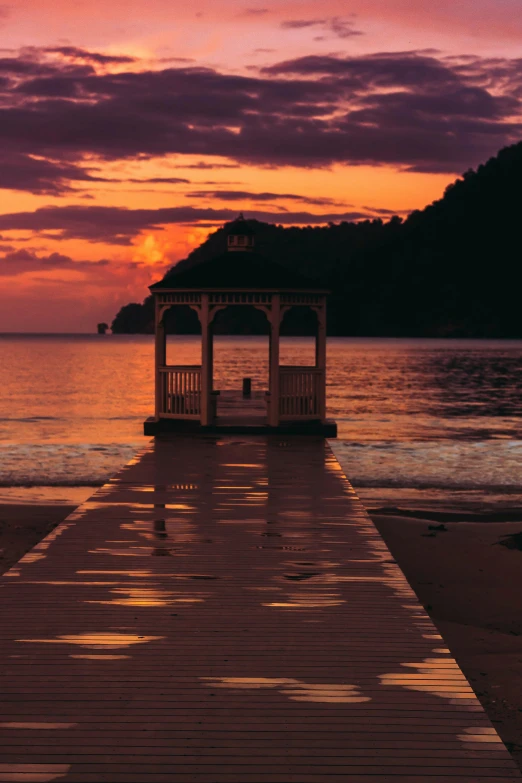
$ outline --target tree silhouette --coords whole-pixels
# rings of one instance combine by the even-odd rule
[[[344,222],[323,227],[291,227],[248,221],[255,231],[256,250],[270,258],[318,280],[332,292],[329,302],[329,333],[338,335],[480,337],[522,337],[519,299],[522,281],[522,266],[520,262],[520,183],[522,179],[522,142],[506,148],[475,171],[469,170],[447,188],[442,198],[422,210],[413,211],[405,221],[395,215],[385,222],[380,219],[352,223]],[[131,304],[121,308],[111,327],[116,332],[153,332],[153,304],[150,296],[141,305]],[[225,250],[226,226],[212,233],[205,242],[179,263],[178,268],[191,267]],[[178,317],[178,326],[189,331],[193,327]],[[229,331],[234,332],[234,317],[230,316],[227,323]]]

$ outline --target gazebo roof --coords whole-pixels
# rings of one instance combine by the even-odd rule
[[[243,235],[252,236],[256,233],[253,228],[244,217],[242,211],[238,217],[232,222],[225,226],[225,234],[230,235],[234,234],[237,235]]]
[[[168,272],[162,280],[150,286],[152,292],[167,289],[245,289],[254,290],[281,289],[295,291],[321,291],[325,288],[316,281],[267,258],[253,250],[246,251],[225,252],[188,268],[186,266],[179,270],[175,267]]]

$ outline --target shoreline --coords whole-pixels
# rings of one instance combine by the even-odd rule
[[[483,514],[462,511],[420,510],[383,507],[367,510],[409,582],[440,631],[506,745],[522,771],[522,701],[522,615],[519,604],[522,591],[522,510],[509,509]],[[0,502],[0,574],[4,573],[73,511],[79,504],[43,502]],[[89,496],[96,488],[86,488]]]
[[[370,516],[419,599],[440,631],[495,727],[522,771],[522,614],[519,609],[522,590],[522,512],[518,515],[507,512],[495,521],[493,513],[469,520],[470,515],[427,512],[396,514],[370,511]],[[450,517],[456,517],[461,521],[449,521]]]
[[[0,575],[5,573],[11,567],[27,552],[31,549],[53,530],[63,520],[76,509],[78,505],[64,504],[40,504],[0,503]]]

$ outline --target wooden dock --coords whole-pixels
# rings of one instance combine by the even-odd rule
[[[493,783],[522,777],[433,623],[422,608],[322,438],[185,436],[157,439],[0,579],[1,650],[0,781],[87,783],[326,783],[422,782]]]

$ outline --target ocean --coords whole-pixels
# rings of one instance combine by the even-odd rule
[[[522,509],[522,341],[355,338],[330,338],[328,345],[327,403],[329,416],[337,420],[340,434],[331,444],[346,473],[367,507],[436,508],[489,511]],[[153,337],[148,335],[0,335],[0,502],[80,502],[128,461],[148,441],[142,434],[143,420],[153,412]],[[241,378],[251,376],[254,390],[266,388],[268,368],[268,343],[265,337],[215,337],[215,388],[241,388]],[[169,337],[168,362],[186,364],[199,362],[200,340],[197,336]],[[282,340],[281,364],[308,364],[313,357],[313,344],[310,338],[291,337]]]

